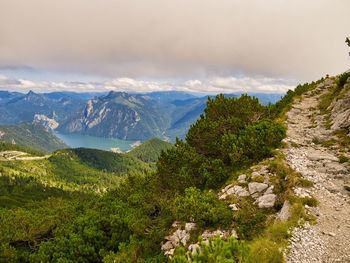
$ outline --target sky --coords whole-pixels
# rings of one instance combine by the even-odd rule
[[[92,91],[121,90],[142,92],[164,90],[178,90],[215,93],[220,92],[283,92],[299,83],[318,79],[326,74],[338,74],[350,68],[349,49],[345,44],[345,37],[350,35],[350,0],[344,0],[142,0],[0,0],[0,89],[26,91],[30,90],[40,91],[59,90]]]

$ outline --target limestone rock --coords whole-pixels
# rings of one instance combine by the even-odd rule
[[[164,243],[161,247],[162,250],[164,251],[168,251],[173,248],[174,248],[172,241],[168,241]]]
[[[224,232],[220,230],[211,231],[207,230],[205,230],[202,235],[202,237],[204,240],[208,240],[215,237],[224,237]]]
[[[273,191],[274,187],[272,184],[265,192],[264,194],[266,195],[267,194],[273,194]]]
[[[268,185],[263,183],[251,182],[253,183],[249,183],[248,186],[249,192],[251,195],[255,193],[259,193],[263,191],[268,188]]]
[[[175,252],[175,248],[173,248],[169,250],[164,253],[166,255],[164,256],[169,256],[169,257],[173,256],[174,252]]]
[[[287,200],[285,200],[283,205],[282,208],[278,214],[276,218],[276,220],[283,222],[287,221],[290,218],[291,214],[291,210],[290,212],[291,205],[289,201]]]
[[[333,131],[341,129],[349,129],[350,127],[350,88],[349,91],[342,96],[343,97],[333,102],[330,107],[331,109],[331,118],[333,122],[331,128]]]
[[[200,247],[198,243],[194,244],[189,245],[188,249],[191,253],[193,255],[198,253],[200,249]]]
[[[244,188],[240,186],[234,186],[234,194],[239,195],[237,196],[244,197],[249,196],[249,192]]]
[[[241,183],[245,183],[246,181],[246,177],[248,177],[244,174],[241,174],[238,178],[238,182]]]
[[[233,211],[238,211],[239,209],[236,204],[230,204],[229,206],[232,210]]]
[[[234,230],[236,229],[232,229],[231,232],[231,237],[233,237],[237,239],[238,239],[238,235],[236,231]]]
[[[185,225],[185,229],[188,233],[189,232],[195,229],[196,227],[196,223],[186,223]]]
[[[225,199],[230,195],[234,194],[241,197],[245,197],[250,195],[248,191],[244,188],[240,186],[234,185],[236,186],[230,185],[229,186],[231,187],[225,187],[224,190],[225,190],[223,194],[218,198],[221,199]]]
[[[276,195],[274,194],[268,194],[260,197],[256,200],[257,203],[259,208],[272,208],[274,206],[276,199]]]
[[[298,197],[305,198],[310,198],[311,196],[310,192],[307,190],[303,188],[299,187],[300,188],[296,188],[295,187],[294,192]]]
[[[175,241],[179,241],[182,245],[186,245],[187,241],[190,239],[190,235],[188,234],[186,230],[182,230],[178,229],[179,230],[176,230],[174,234],[177,240]]]

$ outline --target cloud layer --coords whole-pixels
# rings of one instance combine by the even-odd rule
[[[25,65],[52,71],[73,72],[103,76],[110,78],[125,76],[133,78],[206,78],[216,76],[228,76],[238,72],[250,75],[282,76],[296,78],[300,80],[311,80],[327,73],[333,74],[342,72],[349,67],[350,62],[347,58],[347,48],[344,43],[345,36],[350,34],[349,0],[295,0],[291,1],[271,0],[149,0],[145,1],[133,0],[62,0],[58,1],[36,0],[0,0],[0,66]],[[218,78],[215,83],[224,89],[227,84]]]
[[[22,79],[12,79],[0,74],[0,89],[24,92],[31,90],[39,92],[58,91],[93,92],[103,92],[112,90],[116,91],[135,92],[141,93],[145,92],[162,91],[168,91],[172,90],[210,94],[224,93],[243,92],[281,93],[283,93],[294,87],[293,83],[288,83],[284,80],[269,78],[257,78],[255,79],[247,77],[237,78],[233,77],[219,78],[214,78],[202,80],[188,80],[181,83],[162,82],[152,81],[144,81],[128,78],[120,78],[105,82],[86,83],[80,82],[51,82],[45,81],[41,82]]]

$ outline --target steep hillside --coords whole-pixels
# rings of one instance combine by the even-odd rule
[[[140,145],[132,149],[128,154],[145,162],[156,162],[162,152],[172,148],[173,146],[172,144],[157,138],[153,138],[144,142]]]
[[[100,150],[83,148],[78,148],[74,149],[65,150],[65,152],[69,152],[74,155],[78,157],[79,161],[84,164],[97,169],[109,172],[124,174],[130,173],[133,171],[145,171],[149,170],[149,166],[143,162],[129,155]]]
[[[38,184],[43,184],[47,186],[59,188],[68,191],[104,191],[108,188],[115,187],[127,174],[134,173],[138,173],[150,171],[151,167],[147,164],[131,156],[98,150],[81,148],[60,150],[45,156],[31,149],[20,147],[6,147],[12,145],[2,145],[0,155],[6,153],[6,158],[0,158],[0,167],[3,176],[8,176],[15,179],[19,176],[31,181],[33,178]],[[15,158],[10,158],[12,152],[13,154],[22,153],[27,153],[31,157]]]
[[[160,114],[153,100],[145,96],[139,95],[130,95],[126,93],[118,92],[110,92],[108,95],[89,100],[82,112],[59,128],[59,130],[64,132],[85,134],[103,137],[114,137],[129,140],[142,140],[157,136],[162,136],[164,133],[164,129],[167,125],[167,115]]]
[[[69,147],[58,138],[51,132],[46,130],[42,125],[38,124],[21,124],[17,125],[0,125],[0,141],[12,143],[21,146],[37,149],[44,152],[51,152],[60,149]]]

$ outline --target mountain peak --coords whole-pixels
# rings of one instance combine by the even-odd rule
[[[25,95],[29,96],[38,95],[38,94],[31,90]]]
[[[111,91],[103,98],[115,98],[120,96],[125,97],[129,96],[126,92],[116,91]]]

